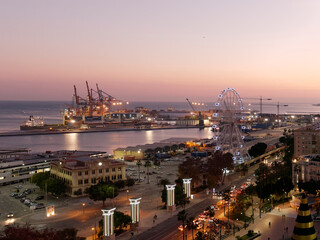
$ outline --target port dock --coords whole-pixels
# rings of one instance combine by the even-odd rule
[[[62,129],[52,131],[47,129],[21,130],[6,132],[0,132],[0,137],[20,136],[41,135],[60,134],[81,133],[88,133],[107,132],[128,131],[138,131],[159,130],[178,129],[197,128],[202,129],[207,128],[212,126],[194,126],[190,125],[188,126],[161,126],[146,128],[136,128],[131,126],[125,127],[122,126],[117,128],[100,128],[78,129]]]

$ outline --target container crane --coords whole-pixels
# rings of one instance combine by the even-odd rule
[[[188,98],[186,98],[186,100],[192,109],[195,113],[198,113],[199,126],[203,126],[204,124],[201,113],[201,111],[196,111],[194,107],[191,102],[190,102]]]

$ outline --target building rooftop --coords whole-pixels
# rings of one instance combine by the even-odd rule
[[[26,153],[21,155],[19,155],[19,157],[8,158],[0,160],[0,169],[3,169],[17,166],[34,164],[46,162],[50,162],[54,160],[70,158],[85,158],[96,157],[100,157],[105,156],[106,152],[94,151],[79,151],[59,150],[61,151],[57,151],[51,152],[47,151],[46,153],[38,153],[30,154]]]

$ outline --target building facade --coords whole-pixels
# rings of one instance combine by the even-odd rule
[[[57,160],[62,159],[66,159],[71,157],[82,156],[99,156],[103,156],[107,153],[103,152],[74,151],[67,151],[63,150],[59,151],[42,153],[30,154],[28,150],[10,151],[1,151],[0,166],[0,185],[10,184],[23,181],[27,181],[31,178],[33,174],[37,173],[50,171],[50,163]]]
[[[320,154],[320,129],[318,125],[311,125],[295,130],[294,131],[294,155],[296,158],[303,155],[318,154]]]
[[[292,162],[292,180],[294,185],[298,184],[298,182],[309,182],[310,180],[319,181],[320,181],[320,155],[305,155],[294,159]]]
[[[51,162],[51,176],[55,178],[59,179],[65,182],[67,186],[67,194],[73,196],[84,195],[86,189],[93,185],[94,185],[101,181],[111,181],[126,180],[126,165],[124,162],[112,160],[105,157],[92,157],[88,157],[68,158],[64,159],[60,159],[56,161]]]

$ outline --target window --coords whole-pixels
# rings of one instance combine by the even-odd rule
[[[122,179],[122,175],[120,173],[118,176],[118,179]]]
[[[112,172],[115,172],[115,168],[112,168]]]
[[[85,179],[84,182],[84,184],[88,184],[89,180],[88,182],[88,179]]]
[[[118,171],[121,171],[121,167],[120,168],[119,166]]]
[[[96,179],[94,178],[92,178],[91,181],[92,184],[95,184],[96,183]]]
[[[116,180],[116,175],[114,175],[113,177],[112,175],[112,180]]]
[[[102,173],[102,169],[99,169],[99,173]]]
[[[78,180],[78,185],[82,185],[83,184],[83,180]]]
[[[78,176],[82,176],[82,172],[80,170],[78,173]]]
[[[107,174],[109,172],[109,168],[107,168],[106,171]]]
[[[92,174],[95,174],[95,170],[92,170]]]
[[[85,171],[85,175],[88,175],[88,171]]]

